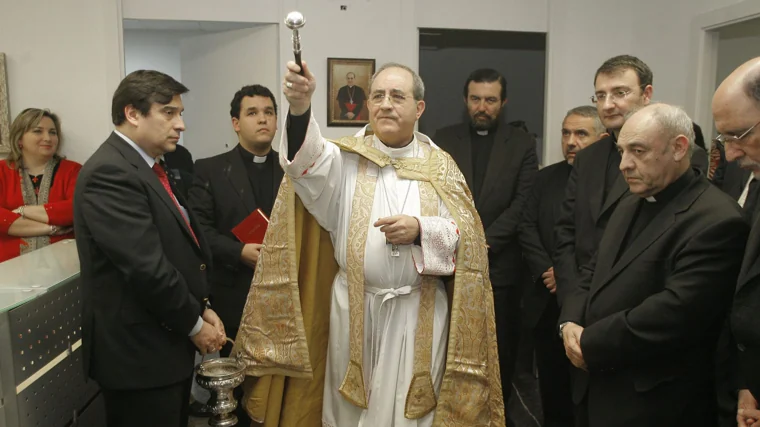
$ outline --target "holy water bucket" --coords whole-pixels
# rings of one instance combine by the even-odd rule
[[[202,387],[210,391],[211,396],[207,404],[213,414],[207,423],[212,427],[222,427],[237,426],[238,418],[233,413],[238,404],[233,394],[233,390],[238,386],[243,383],[245,375],[245,365],[237,358],[227,357],[203,361],[196,366],[196,382]]]

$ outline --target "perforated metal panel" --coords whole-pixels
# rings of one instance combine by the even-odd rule
[[[63,427],[70,423],[74,417],[74,412],[81,412],[85,406],[97,393],[97,385],[91,381],[84,383],[83,367],[81,357],[81,348],[64,359],[52,369],[36,380],[27,388],[17,395],[17,399],[20,427]]]
[[[67,285],[52,289],[31,302],[20,306],[9,312],[11,346],[13,354],[14,369],[16,385],[20,384],[67,349],[81,338],[81,295],[79,279]]]

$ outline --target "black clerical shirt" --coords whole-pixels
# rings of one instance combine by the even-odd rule
[[[698,172],[690,168],[671,184],[653,196],[646,198],[641,198],[638,204],[637,211],[625,237],[622,243],[620,252],[618,252],[617,259],[625,252],[646,227],[664,208],[669,203],[679,195],[696,177]]]
[[[470,127],[472,154],[473,183],[472,188],[473,198],[477,200],[481,191],[494,141],[494,136],[496,128],[486,131],[485,135],[481,135],[474,128]]]
[[[238,144],[237,148],[242,158],[246,168],[247,175],[253,191],[257,206],[268,216],[270,216],[274,201],[275,196],[273,190],[274,153],[271,149],[264,162],[258,163],[254,161],[255,156]]]
[[[604,188],[604,196],[603,203],[604,203],[616,180],[621,173],[620,170],[621,156],[617,148],[617,138],[611,132],[612,137],[610,141],[613,146],[609,153],[607,161]]]

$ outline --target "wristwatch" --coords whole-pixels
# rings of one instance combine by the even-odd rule
[[[563,330],[565,326],[572,322],[564,322],[560,324],[558,330],[559,328],[559,336],[562,340],[563,338]]]

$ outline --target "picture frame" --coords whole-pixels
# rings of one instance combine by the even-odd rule
[[[6,66],[6,57],[4,53],[0,53],[0,157],[3,157],[10,152],[10,124],[11,126],[7,79]]]
[[[327,126],[338,127],[361,127],[369,123],[369,112],[367,106],[367,102],[369,95],[369,83],[372,76],[375,72],[375,59],[353,58],[327,58],[327,86],[328,90],[327,101]]]

